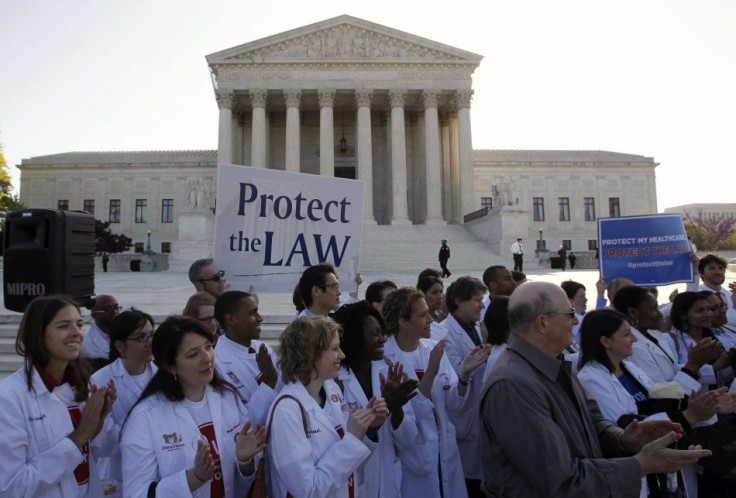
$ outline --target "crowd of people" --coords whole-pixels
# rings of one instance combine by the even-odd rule
[[[123,310],[113,295],[98,295],[90,305],[93,324],[84,334],[81,308],[66,296],[39,297],[30,303],[20,323],[15,349],[26,360],[22,368],[0,383],[0,497],[153,496],[235,497],[258,496],[292,497],[538,497],[555,496],[688,497],[733,496],[736,473],[736,387],[736,314],[733,289],[724,288],[726,262],[709,254],[696,263],[703,285],[692,284],[660,306],[654,289],[637,286],[624,278],[598,283],[596,309],[588,311],[585,285],[528,281],[516,256],[517,270],[491,265],[480,277],[460,276],[446,286],[448,251],[439,254],[443,269],[421,271],[415,287],[400,287],[388,280],[371,282],[361,300],[357,291],[341,294],[338,271],[327,262],[306,268],[294,290],[295,318],[281,334],[276,349],[262,341],[259,295],[229,288],[225,275],[211,258],[194,262],[188,275],[196,291],[177,314],[158,323],[142,309]]]

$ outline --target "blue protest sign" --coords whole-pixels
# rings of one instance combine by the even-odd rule
[[[601,275],[604,280],[609,281],[615,278],[624,277],[630,279],[637,285],[654,286],[693,281],[693,270],[689,255],[691,250],[680,213],[651,215],[610,218],[602,218],[598,220],[598,238]]]

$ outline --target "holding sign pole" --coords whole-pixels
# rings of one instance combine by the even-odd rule
[[[693,281],[693,271],[690,255],[691,251],[681,214],[659,214],[652,215],[611,218],[602,218],[598,220],[598,243],[600,258],[601,277],[607,282],[620,277],[628,278],[638,285],[647,286],[654,286]]]
[[[215,226],[214,254],[218,267],[226,271],[232,288],[245,290],[253,286],[258,292],[291,293],[304,269],[315,264],[326,262],[333,264],[343,280],[352,281],[359,270],[362,222],[363,181],[234,165],[218,165],[218,196]]]

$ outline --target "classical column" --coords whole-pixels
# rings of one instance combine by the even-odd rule
[[[286,112],[285,161],[285,170],[289,171],[300,172],[300,127],[299,110],[301,99],[301,90],[295,89],[286,89],[284,93],[285,102],[287,107]]]
[[[451,216],[451,223],[456,224],[462,223],[462,218],[460,214],[462,210],[461,206],[460,191],[459,154],[458,122],[456,112],[455,116],[450,119],[450,154],[451,176],[452,203]]]
[[[452,194],[451,163],[450,130],[450,126],[449,119],[446,112],[443,112],[440,118],[440,122],[442,149],[443,179],[442,183],[443,187],[443,209],[444,219],[448,221],[452,220]]]
[[[318,89],[318,96],[320,111],[320,144],[319,148],[320,166],[320,175],[325,176],[334,176],[334,124],[333,113],[336,89]]]
[[[251,149],[251,165],[257,167],[266,167],[266,113],[267,93],[267,89],[251,89],[249,92],[252,111],[252,126]]]
[[[459,173],[460,202],[461,210],[459,214],[459,219],[462,222],[464,216],[476,210],[478,203],[475,196],[474,181],[473,158],[470,115],[470,101],[474,90],[466,89],[457,91],[455,97],[455,102],[458,118]]]
[[[403,89],[393,89],[388,91],[391,109],[391,164],[392,186],[392,210],[391,225],[402,225],[411,224],[408,215],[407,183],[406,143],[405,132],[404,107],[407,91]]]
[[[357,110],[357,178],[364,182],[363,223],[376,224],[373,208],[373,172],[372,149],[371,112],[370,108],[373,91],[370,89],[355,89],[355,98]]]
[[[426,224],[442,224],[442,198],[441,185],[442,171],[440,151],[440,138],[438,112],[438,98],[440,93],[439,89],[425,89],[422,94],[422,98],[424,107],[425,155],[426,199]]]
[[[233,138],[232,121],[232,110],[235,99],[233,90],[216,91],[216,98],[219,109],[218,151],[218,164],[228,164],[232,163],[232,142]]]

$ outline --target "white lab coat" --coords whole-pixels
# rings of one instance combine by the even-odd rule
[[[117,358],[114,362],[94,373],[90,379],[90,383],[100,387],[105,386],[110,379],[114,380],[117,395],[117,399],[112,408],[110,416],[112,420],[112,430],[115,436],[115,443],[108,457],[100,458],[97,464],[98,472],[101,479],[114,479],[122,486],[122,456],[120,450],[119,441],[122,428],[130,410],[138,399],[143,389],[136,384],[123,365],[121,358]],[[150,382],[151,377],[157,372],[157,367],[152,362],[146,367],[145,376]]]
[[[95,462],[96,457],[103,454],[114,440],[109,416],[102,430],[90,443],[89,462],[90,479],[87,488],[79,488],[73,471],[85,458],[68,436],[74,431],[66,404],[54,393],[60,389],[70,389],[69,384],[63,384],[50,393],[37,371],[33,368],[32,389],[28,389],[25,365],[13,374],[0,383],[0,481],[0,497],[16,498],[23,497],[53,497],[102,496],[102,488]],[[83,409],[83,402],[78,405]]]
[[[445,336],[448,330],[441,324],[445,322],[440,323],[433,321],[430,325],[430,332],[432,340],[437,341],[442,340]]]
[[[480,452],[481,429],[480,418],[480,394],[483,384],[484,369],[479,367],[472,372],[465,396],[467,400],[464,411],[451,417],[456,429],[457,442],[465,478],[479,480],[482,476]],[[447,330],[445,337],[447,343],[445,351],[447,358],[458,376],[462,373],[462,365],[464,360],[475,347],[474,343],[453,315],[449,314],[442,324]],[[482,337],[478,324],[474,328],[478,338],[482,343]]]
[[[84,335],[80,353],[82,357],[89,358],[100,358],[109,359],[110,340],[108,335],[101,331],[94,321]]]
[[[146,497],[151,483],[157,482],[156,497],[182,498],[187,497],[204,498],[210,496],[210,482],[206,483],[193,493],[189,489],[185,470],[193,468],[197,445],[201,433],[190,412],[183,402],[170,401],[160,392],[147,398],[133,408],[123,430],[121,446],[123,465],[123,494],[125,498]],[[243,496],[250,486],[253,476],[246,477],[241,474],[235,460],[235,438],[249,419],[247,410],[236,394],[226,389],[221,394],[208,384],[205,393],[213,424],[221,462],[226,497]]]
[[[624,414],[638,414],[638,408],[633,397],[607,368],[596,361],[587,363],[577,374],[578,379],[590,397],[596,400],[602,414],[606,418],[615,422]],[[688,497],[697,498],[697,477],[694,464],[681,469]],[[647,390],[654,384],[644,371],[629,361],[622,362],[626,370]],[[646,418],[659,419],[668,419],[667,414],[663,412],[652,415]],[[709,421],[697,423],[694,427],[706,425],[713,423],[718,419],[714,417]],[[646,480],[642,480],[642,496],[647,497],[647,489]]]
[[[693,389],[700,390],[700,382],[680,370],[681,369],[676,352],[671,349],[671,343],[654,331],[648,331],[658,340],[659,346],[648,339],[637,329],[631,328],[632,332],[638,340],[632,345],[633,353],[629,361],[637,366],[655,383],[675,381],[689,394]]]
[[[279,395],[289,394],[299,400],[306,413],[308,433],[305,434],[300,408],[293,399],[279,401],[272,418],[269,411],[271,424],[267,452],[269,460],[271,483],[271,496],[282,498],[288,493],[295,497],[344,498],[349,497],[349,480],[363,462],[370,456],[371,450],[366,444],[347,431],[346,425],[348,410],[338,387],[333,381],[326,381],[324,385],[326,396],[325,408],[320,407],[301,382],[287,383]],[[344,431],[344,437],[340,437],[338,430]]]
[[[688,334],[676,328],[674,326],[672,330],[676,335],[680,346],[679,347],[677,359],[679,364],[682,365],[686,364],[688,359],[688,350],[696,345],[697,341]],[[698,373],[701,386],[700,391],[704,392],[708,390],[711,384],[717,384],[718,380],[716,373],[712,365],[708,364],[704,364],[700,369]],[[687,395],[691,394],[688,390]],[[716,340],[718,337],[716,334]]]
[[[379,429],[378,438],[378,445],[367,460],[357,469],[356,476],[357,496],[374,498],[379,497],[391,498],[399,496],[401,481],[401,464],[398,453],[410,450],[418,432],[415,418],[409,402],[403,407],[404,417],[398,429],[393,429],[390,416]],[[348,406],[349,410],[366,408],[369,401],[353,372],[342,366],[338,378],[344,389],[344,398]],[[383,361],[375,361],[371,363],[372,392],[375,397],[381,397],[381,389],[379,373],[383,373],[385,379],[388,375],[388,365]]]
[[[578,379],[590,397],[596,400],[604,417],[615,422],[622,416],[628,414],[637,414],[638,410],[635,399],[606,367],[596,361],[592,361],[585,364],[583,368],[577,374]],[[647,391],[653,383],[643,370],[628,361],[624,361],[625,368]]]
[[[401,497],[406,498],[431,498],[440,496],[439,485],[438,462],[441,466],[443,493],[445,497],[461,498],[468,496],[457,444],[455,427],[451,419],[451,415],[459,415],[466,407],[467,398],[459,395],[457,389],[457,376],[446,355],[443,355],[438,372],[431,390],[431,400],[420,394],[414,397],[410,402],[418,424],[419,433],[411,450],[400,454],[402,465],[402,474]],[[405,367],[405,372],[410,378],[418,380],[415,372],[409,367],[411,363],[406,360],[394,337],[390,337],[384,348],[384,356],[393,362],[401,362]],[[425,361],[425,370],[430,353],[436,342],[429,339],[420,339],[418,348]]]
[[[256,354],[248,352],[247,348],[231,340],[226,335],[219,338],[215,350],[215,364],[218,371],[223,378],[235,386],[241,398],[247,405],[253,424],[259,424],[265,426],[268,411],[279,390],[283,385],[279,379],[274,390],[263,381],[259,384],[257,380],[261,373],[256,361]],[[275,366],[278,359],[272,348],[266,345],[268,351]],[[261,341],[252,340],[251,345],[257,352],[260,347]]]

